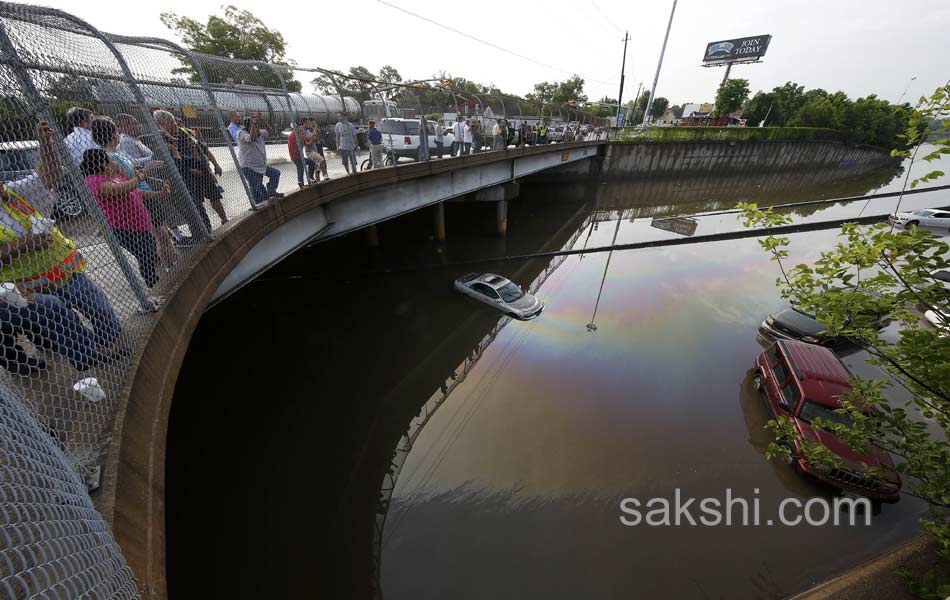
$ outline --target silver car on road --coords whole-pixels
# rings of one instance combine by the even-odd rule
[[[479,301],[489,305],[514,318],[521,320],[531,320],[540,315],[544,307],[543,302],[534,296],[525,292],[515,284],[502,276],[490,273],[478,274],[474,272],[457,279],[454,283],[455,289]]]

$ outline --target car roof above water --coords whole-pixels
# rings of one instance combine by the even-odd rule
[[[836,397],[840,394],[851,390],[850,382],[851,374],[831,350],[820,346],[792,340],[783,340],[778,342],[783,348],[785,354],[806,396],[812,400],[830,407],[837,408],[840,404]]]

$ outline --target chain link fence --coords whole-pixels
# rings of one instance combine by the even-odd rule
[[[354,98],[297,93],[297,78],[330,71],[226,59],[193,53],[167,40],[107,34],[63,11],[0,1],[0,363],[0,596],[7,598],[136,598],[135,581],[104,521],[90,501],[111,441],[117,405],[130,373],[131,361],[163,300],[185,274],[186,258],[265,202],[329,176],[326,150],[358,152],[366,143],[363,108]]]

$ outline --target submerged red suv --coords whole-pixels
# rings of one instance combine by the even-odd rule
[[[840,459],[841,465],[812,465],[801,459],[801,449],[797,443],[792,449],[793,463],[797,470],[841,490],[884,502],[896,502],[899,498],[901,480],[888,453],[880,449],[869,455],[862,454],[851,449],[832,433],[812,426],[814,419],[820,418],[826,422],[849,423],[848,415],[835,412],[840,406],[839,395],[850,390],[850,373],[833,352],[821,346],[790,340],[778,340],[757,357],[753,385],[766,396],[768,405],[776,418],[784,414],[792,419],[801,437],[822,444]],[[884,471],[880,478],[865,473],[863,465],[882,467]]]

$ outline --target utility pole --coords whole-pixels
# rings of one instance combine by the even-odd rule
[[[637,93],[632,106],[631,115],[635,114],[636,109],[638,101],[641,96],[643,89],[643,82],[640,82],[639,84]]]
[[[642,126],[646,127],[650,112],[655,96],[656,87],[660,73],[668,39],[675,11],[677,0],[673,0],[673,3],[667,29],[665,35],[657,68],[644,116]]]
[[[627,44],[630,39],[629,32],[627,31],[623,40],[624,46],[622,65],[621,72],[620,85],[618,94],[616,122],[617,127],[621,124],[622,98],[624,88],[625,72],[625,63],[627,48]]]

